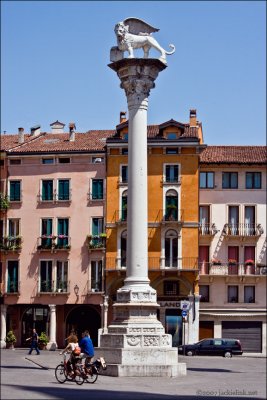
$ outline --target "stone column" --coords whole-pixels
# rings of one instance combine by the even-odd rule
[[[7,309],[7,305],[3,305],[5,304],[1,305],[1,333],[0,348],[6,348],[6,343],[4,339],[5,339],[6,335],[6,321]]]
[[[166,68],[166,64],[156,59],[134,59],[122,59],[109,65],[118,75],[127,98],[129,115],[128,128],[128,196],[127,219],[127,264],[126,277],[123,287],[117,291],[117,300],[114,305],[114,318],[108,329],[108,333],[100,335],[100,348],[95,352],[97,356],[104,356],[108,365],[106,374],[116,376],[164,376],[173,377],[186,374],[186,364],[178,364],[177,348],[172,348],[172,340],[171,335],[165,333],[164,327],[157,318],[157,311],[158,307],[156,292],[149,284],[148,273],[148,240],[147,231],[148,227],[147,214],[147,117],[148,97],[151,89],[155,87],[155,81],[160,71]]]
[[[50,350],[56,350],[57,346],[56,339],[56,305],[49,305],[50,309],[50,321],[49,338],[49,342],[47,345],[47,349]]]

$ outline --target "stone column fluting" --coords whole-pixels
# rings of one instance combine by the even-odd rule
[[[0,344],[0,348],[6,348],[6,344],[5,340],[6,334],[6,324],[7,310],[7,306],[3,304],[1,306],[1,335]]]
[[[56,305],[51,305],[51,304],[49,305],[50,311],[50,321],[49,338],[49,342],[47,345],[47,349],[50,350],[56,350],[57,346],[56,339]]]
[[[157,318],[158,307],[156,290],[151,287],[148,277],[148,261],[147,174],[147,119],[148,97],[151,89],[155,87],[155,81],[160,71],[166,68],[166,64],[157,59],[145,59],[129,58],[113,62],[108,66],[116,72],[121,82],[121,87],[125,90],[128,106],[128,187],[127,216],[127,251],[126,278],[123,285],[117,292],[117,299],[113,306],[113,320],[109,326],[106,334],[100,335],[100,346],[96,351],[97,356],[104,356],[108,365],[106,374],[116,376],[175,376],[187,374],[185,364],[178,364],[177,348],[172,348],[172,336],[166,333],[162,324]]]

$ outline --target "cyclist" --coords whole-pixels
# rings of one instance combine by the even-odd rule
[[[82,357],[83,358],[85,358],[85,365],[86,365],[91,362],[94,356],[94,347],[88,330],[85,330],[82,334],[82,338],[79,343],[80,347],[81,347]]]
[[[68,344],[66,347],[60,354],[62,354],[65,352],[70,353],[70,356],[68,361],[67,362],[67,370],[71,377],[72,376],[73,376],[76,368],[76,364],[80,357],[79,358],[80,354],[79,348],[78,339],[76,335],[70,335],[68,338]],[[76,355],[75,353],[76,351]]]

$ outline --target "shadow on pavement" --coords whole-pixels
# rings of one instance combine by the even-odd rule
[[[185,395],[168,395],[152,393],[120,391],[100,390],[96,389],[93,385],[87,384],[82,384],[87,386],[86,390],[80,388],[74,383],[67,386],[59,384],[59,388],[49,388],[40,386],[38,389],[20,385],[16,386],[17,390],[26,391],[38,394],[38,398],[43,399],[48,398],[68,400],[72,400],[73,398],[77,398],[80,400],[84,400],[90,398],[94,400],[170,400],[194,400],[199,399],[218,400],[218,396],[213,396]],[[239,396],[235,396],[235,400],[245,400],[258,399],[255,397]],[[229,400],[229,396],[219,396],[220,400]],[[4,385],[8,387],[12,385]]]
[[[239,371],[235,371],[228,369],[211,368],[199,368],[187,367],[187,371],[193,371],[210,372],[215,372],[215,373],[219,372],[236,373],[240,373]]]

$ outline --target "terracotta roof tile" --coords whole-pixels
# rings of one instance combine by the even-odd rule
[[[9,137],[6,143],[1,143],[1,149],[14,153],[45,153],[66,151],[70,152],[83,151],[103,151],[106,144],[106,139],[114,134],[115,130],[92,130],[85,133],[75,133],[75,141],[69,141],[69,133],[60,133],[56,134],[48,133],[43,133],[36,137],[32,137],[30,140],[26,140],[23,144],[18,145],[18,135],[7,135],[6,138]]]
[[[209,146],[200,154],[200,162],[203,164],[218,164],[222,163],[227,164],[266,164],[267,160],[267,150],[266,146]]]

